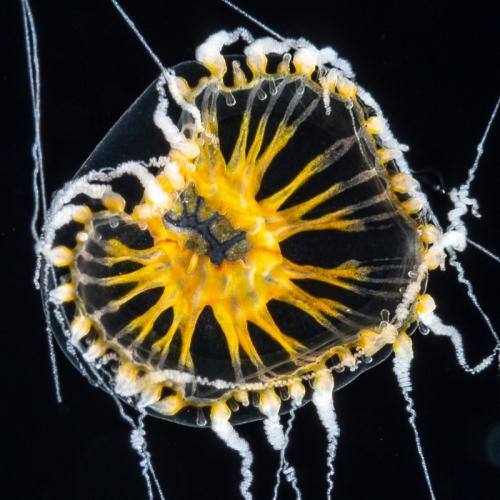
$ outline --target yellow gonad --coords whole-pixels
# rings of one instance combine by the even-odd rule
[[[442,233],[430,223],[431,212],[417,182],[411,176],[402,155],[402,148],[393,138],[371,96],[353,83],[351,67],[330,48],[318,49],[305,40],[257,39],[243,29],[216,33],[196,50],[197,62],[184,63],[165,72],[124,115],[69,184],[56,194],[39,248],[45,258],[43,290],[50,303],[46,310],[58,341],[77,367],[104,389],[144,412],[190,425],[210,426],[244,457],[242,494],[249,499],[251,453],[231,425],[264,418],[269,442],[279,450],[286,443],[278,416],[312,399],[328,432],[330,472],[338,430],[332,403],[333,378],[336,390],[395,351],[400,363],[395,369],[403,388],[412,353],[407,330],[434,309],[433,299],[424,293],[428,270],[442,265],[444,258]],[[223,55],[220,50],[242,39],[247,44],[243,55]],[[116,153],[116,144],[127,144],[127,150]]]

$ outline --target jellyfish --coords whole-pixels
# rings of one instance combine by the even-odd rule
[[[209,144],[210,140],[214,140],[214,144],[217,144],[216,139],[217,141],[217,137],[211,139],[211,138],[210,134],[214,135],[216,134],[212,131],[211,131],[209,127],[205,127],[206,129],[204,133],[204,139],[203,140],[205,141],[204,146]],[[189,118],[189,114],[185,115],[185,120],[183,124],[186,131],[193,130],[195,126],[194,124],[193,126],[194,120],[193,122],[194,119]],[[187,192],[182,199],[183,206],[185,206],[189,205],[191,199],[192,202],[192,200],[194,195],[189,195],[189,192]],[[266,103],[266,99],[262,100],[261,102],[265,103],[265,106],[272,98],[272,92],[270,87],[271,83],[267,83],[268,87],[269,86],[266,90],[267,90],[267,101]],[[319,99],[318,102],[317,106],[323,111],[324,111],[325,116],[329,116],[327,114],[327,106],[323,101],[322,99]],[[204,256],[209,255],[208,259],[213,263],[211,264],[216,264],[219,257],[216,256],[205,252]],[[226,222],[222,219],[223,213],[222,215],[223,210],[221,208],[221,210],[216,213],[218,213],[217,218],[220,214],[219,224],[223,226]],[[193,416],[194,419],[202,421],[204,417],[207,421],[209,421],[208,420],[207,416],[203,417],[203,416],[199,417],[199,412],[195,412],[195,416]],[[109,228],[113,229],[112,225],[113,226],[116,222],[114,220],[113,222],[109,222]],[[360,377],[360,381],[371,376],[371,372],[370,370],[370,375],[365,375],[367,376]],[[246,240],[248,241],[247,245],[252,245],[252,243],[247,236]],[[203,451],[204,452],[198,451],[194,453],[198,453],[202,455],[207,452]],[[335,478],[335,482],[337,479],[340,473],[337,471]],[[104,257],[95,257],[94,261],[95,260],[99,258],[107,258],[110,256],[106,256]],[[120,228],[121,227],[121,223],[122,222],[118,221],[118,226],[116,227]],[[193,243],[191,240],[188,244],[189,245],[193,245],[197,242]],[[353,386],[362,382],[357,381],[359,382],[353,382]],[[236,402],[243,406],[243,402],[242,401],[238,401]],[[121,137],[120,140],[125,143],[125,138]],[[258,97],[254,100],[258,103],[259,103],[259,97],[257,96]],[[173,223],[174,219],[173,219],[169,222],[172,224],[176,227],[179,227],[174,225]],[[186,361],[184,364],[185,365],[189,364],[189,360]],[[198,440],[199,438],[200,431],[196,431],[198,435]],[[239,258],[234,258],[236,259],[232,262],[237,262]],[[63,284],[68,284],[71,280],[61,284],[65,285]],[[335,465],[339,463],[340,459],[338,459]],[[196,198],[195,199],[196,203],[200,203]],[[165,168],[165,165],[159,165],[163,168]],[[401,416],[402,419],[405,420],[405,416]],[[209,192],[207,192],[206,196],[208,197],[209,196]],[[341,391],[340,391],[336,394],[340,394],[343,392]],[[209,455],[205,455],[206,460],[207,459]],[[239,103],[237,101],[236,106],[239,106]],[[235,237],[236,239],[240,236],[236,235]],[[210,257],[213,257],[214,261],[211,260]],[[346,425],[342,426],[342,430],[346,427],[344,426]],[[238,240],[239,243],[244,240]],[[242,431],[241,431],[243,434],[243,427],[241,427]],[[200,209],[199,205],[196,210]],[[235,227],[231,226],[234,231]],[[279,88],[277,92],[281,91]],[[111,194],[111,198],[113,198],[112,193]],[[236,467],[236,474],[238,469]],[[337,409],[338,409],[338,405],[336,404]],[[233,92],[234,95],[237,92]],[[121,203],[119,200],[117,203]],[[78,270],[74,271],[78,273]],[[403,412],[404,410],[404,404],[403,406]],[[318,95],[316,98],[318,98],[319,94]],[[229,108],[231,107],[228,104]],[[207,109],[209,108],[205,108],[205,110]],[[303,115],[299,115],[297,116],[301,116]],[[119,211],[116,213],[120,213]],[[200,98],[203,99],[203,97]],[[311,105],[311,103],[308,104]],[[180,207],[179,210],[181,210]],[[198,243],[200,243],[199,240]],[[311,425],[310,422],[309,425]],[[252,443],[252,441],[249,442]],[[301,94],[296,94],[299,95]],[[102,174],[105,175],[107,174]],[[80,194],[82,193],[77,193]],[[81,273],[84,274],[86,273]],[[218,313],[221,314],[223,313]],[[248,357],[248,352],[247,355]],[[235,472],[233,475],[234,476]]]

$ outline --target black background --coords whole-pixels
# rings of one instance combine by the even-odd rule
[[[2,254],[1,336],[2,438],[2,497],[18,499],[141,499],[147,497],[136,454],[128,445],[129,430],[109,396],[91,387],[58,351],[57,357],[64,403],[56,404],[40,299],[31,282],[35,261],[28,227],[32,209],[30,148],[33,132],[20,2],[2,2],[0,37],[1,173],[0,247]],[[463,6],[451,1],[393,2],[338,2],[314,0],[258,1],[240,0],[239,5],[284,36],[305,37],[318,46],[331,45],[352,63],[358,82],[378,100],[398,140],[411,146],[407,159],[415,170],[431,168],[441,171],[447,190],[463,182],[500,91],[498,12],[492,1],[475,1]],[[42,133],[48,194],[70,179],[112,125],[158,74],[157,68],[108,0],[42,1],[32,1],[38,31],[42,86]],[[419,334],[414,337],[415,359],[412,371],[418,426],[437,499],[497,499],[500,489],[500,412],[498,367],[472,378],[460,370],[448,340]],[[334,499],[423,499],[429,497],[403,402],[388,360],[334,395],[341,431],[336,465]],[[239,458],[210,432],[151,419],[147,423],[150,451],[167,500],[238,498]],[[195,47],[217,30],[246,26],[258,37],[265,33],[218,1],[123,0],[122,4],[166,67],[193,58]],[[461,328],[471,364],[489,354],[495,342],[465,297],[464,287],[457,285],[454,271],[432,273],[429,289],[444,320]],[[325,434],[311,405],[299,411],[288,455],[296,469],[305,499],[325,498]],[[493,127],[472,193],[480,201],[483,219],[468,218],[471,238],[500,254],[498,233],[500,116]],[[484,307],[499,328],[499,265],[470,247],[461,258]],[[272,498],[273,477],[279,457],[265,442],[261,423],[238,428],[255,452],[253,497],[258,500]],[[450,203],[424,183],[431,202],[443,222]],[[496,458],[496,466],[484,450],[489,446]],[[295,498],[286,487],[279,498]]]

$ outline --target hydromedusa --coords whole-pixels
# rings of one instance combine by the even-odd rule
[[[323,105],[322,103],[321,105]],[[270,95],[270,92],[269,93]]]

